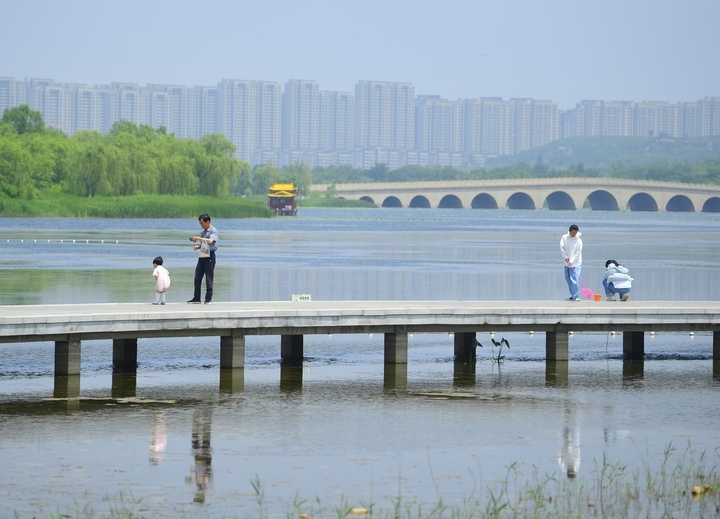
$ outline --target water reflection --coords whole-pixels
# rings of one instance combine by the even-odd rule
[[[151,465],[158,465],[164,456],[167,444],[167,435],[166,414],[164,410],[161,410],[154,413],[152,426],[149,461]]]
[[[80,374],[75,375],[60,375],[54,377],[54,384],[53,397],[61,399],[77,399],[80,395]]]
[[[220,383],[219,388],[221,393],[231,394],[244,391],[245,377],[245,368],[235,368],[233,369],[220,369]]]
[[[383,389],[386,391],[407,390],[408,364],[384,364],[383,383]]]
[[[561,450],[558,458],[558,462],[562,470],[566,474],[568,478],[575,478],[579,471],[581,458],[580,453],[580,421],[577,410],[574,404],[568,401],[565,405]]]
[[[551,387],[559,387],[557,388],[567,387],[568,383],[569,361],[545,361],[545,378],[546,386]]]
[[[453,386],[459,389],[464,388],[473,388],[476,383],[476,362],[467,362],[456,360],[453,365]]]
[[[303,368],[302,364],[297,364],[294,362],[290,363],[282,362],[280,369],[280,390],[286,392],[298,392],[302,391],[303,375]]]
[[[622,387],[628,389],[639,389],[643,387],[644,372],[645,364],[644,360],[627,360],[622,362]]]
[[[187,482],[195,485],[195,491],[193,499],[193,503],[204,503],[206,498],[206,493],[212,484],[213,475],[212,468],[211,434],[212,422],[212,407],[208,405],[203,405],[194,411],[192,426],[191,444],[192,452],[194,459],[194,464],[191,470],[190,476],[186,478]]]
[[[137,386],[137,372],[119,372],[113,371],[112,378],[111,396],[114,398],[132,398],[136,396]]]

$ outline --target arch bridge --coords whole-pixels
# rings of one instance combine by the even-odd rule
[[[720,212],[720,186],[715,185],[619,179],[575,178],[543,178],[539,179],[507,179],[451,181],[337,184],[335,190],[338,197],[349,199],[364,200],[383,207],[428,208],[510,209],[591,210],[616,211]],[[329,185],[315,185],[315,189],[325,192]]]

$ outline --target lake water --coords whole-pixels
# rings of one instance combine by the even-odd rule
[[[92,509],[100,516],[121,502],[154,517],[296,517],[306,510],[313,517],[337,517],[339,509],[372,505],[376,511],[391,510],[397,499],[431,506],[439,500],[458,508],[502,484],[512,467],[515,480],[546,474],[558,481],[592,481],[605,456],[632,471],[658,470],[671,450],[680,456],[689,448],[720,462],[720,368],[712,359],[711,334],[660,333],[646,336],[646,362],[623,363],[621,334],[573,334],[567,366],[546,366],[544,334],[508,333],[510,348],[502,365],[491,362],[490,335],[478,334],[480,361],[474,371],[453,362],[453,338],[441,333],[410,336],[408,369],[384,367],[382,335],[306,336],[302,367],[280,366],[280,337],[247,337],[246,367],[229,382],[219,375],[219,338],[139,340],[137,375],[112,374],[112,341],[83,341],[80,400],[54,399],[53,343],[0,344],[0,503],[23,518]],[[571,223],[579,224],[585,242],[582,281],[598,293],[606,259],[618,259],[635,277],[632,300],[717,300],[720,289],[720,214],[378,209],[371,210],[303,209],[296,217],[265,220],[217,220],[219,243],[215,301],[289,300],[292,294],[310,294],[314,300],[559,300],[567,297],[558,242]],[[194,220],[5,219],[0,247],[0,305],[153,301],[152,258],[162,254],[172,279],[168,310],[190,298],[196,257],[187,238],[201,229]],[[567,480],[569,466],[578,478]]]

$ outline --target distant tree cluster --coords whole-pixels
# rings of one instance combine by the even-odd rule
[[[122,121],[114,124],[109,134],[92,131],[79,132],[71,138],[56,130],[46,130],[40,114],[24,105],[4,111],[0,124],[0,194],[15,198],[35,198],[40,192],[50,189],[85,197],[104,196],[125,196],[139,194],[158,194],[228,196],[250,173],[250,165],[233,157],[235,147],[221,135],[208,135],[199,140],[181,139],[169,134],[162,128],[156,130],[148,126]]]

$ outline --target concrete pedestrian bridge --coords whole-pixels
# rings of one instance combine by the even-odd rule
[[[622,211],[720,212],[720,186],[716,185],[619,179],[585,178],[541,178],[537,179],[508,179],[453,181],[335,184],[336,195],[341,198],[367,201],[383,207],[426,208],[520,209],[583,210]],[[329,185],[315,185],[314,189],[325,192]]]
[[[113,363],[115,367],[136,369],[138,338],[220,336],[220,368],[243,368],[245,364],[245,337],[253,335],[280,335],[280,358],[284,361],[301,362],[304,356],[304,336],[315,334],[377,334],[384,337],[383,345],[386,364],[407,364],[409,336],[414,333],[453,334],[454,354],[460,360],[472,358],[475,348],[473,340],[477,332],[530,331],[546,334],[546,361],[568,361],[569,333],[590,331],[619,332],[623,334],[623,353],[626,360],[642,360],[645,352],[644,333],[658,331],[700,331],[713,333],[713,358],[720,362],[720,303],[712,301],[618,302],[516,301],[335,301],[315,302],[245,301],[204,305],[170,304],[163,306],[135,303],[117,304],[0,306],[0,343],[55,342],[55,375],[80,375],[81,341],[107,339],[113,340]]]

